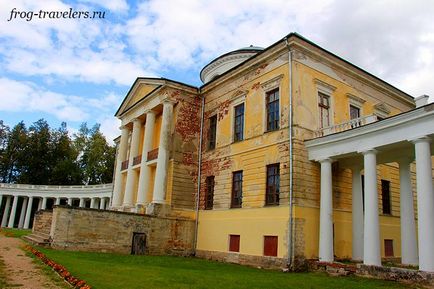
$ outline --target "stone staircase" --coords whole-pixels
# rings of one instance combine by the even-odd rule
[[[50,246],[51,239],[50,238],[50,234],[52,219],[52,211],[42,210],[36,212],[34,221],[33,226],[32,234],[23,237],[24,239],[32,244],[40,246]]]
[[[33,232],[32,234],[22,237],[27,241],[34,245],[43,246],[50,246],[50,235],[45,233],[39,232]]]

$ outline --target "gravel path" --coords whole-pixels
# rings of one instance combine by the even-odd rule
[[[0,256],[5,266],[5,274],[8,280],[7,281],[11,286],[5,288],[24,289],[59,289],[66,288],[54,285],[52,280],[48,277],[32,262],[34,260],[30,257],[26,256],[25,252],[20,248],[25,245],[25,242],[17,238],[7,237],[0,233]]]

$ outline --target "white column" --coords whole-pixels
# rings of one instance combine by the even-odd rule
[[[105,208],[105,203],[106,199],[105,198],[101,198],[100,201],[99,208],[100,210],[104,210]]]
[[[67,206],[72,206],[73,199],[72,198],[68,198],[67,204],[69,205]]]
[[[18,200],[18,196],[13,196],[13,202],[10,217],[9,216],[8,228],[13,228],[16,212]]]
[[[23,228],[25,215],[27,204],[27,199],[28,198],[24,197],[22,204],[20,216],[18,228]]]
[[[418,230],[419,252],[419,270],[425,271],[434,272],[434,197],[432,185],[432,169],[430,145],[430,139],[426,137],[412,141],[415,145],[416,167],[417,194],[418,214]]]
[[[80,208],[84,208],[85,206],[85,199],[84,198],[80,198],[79,206]]]
[[[319,260],[325,262],[333,262],[334,258],[333,253],[333,210],[332,187],[332,171],[331,167],[332,161],[331,159],[325,159],[320,161],[321,167],[321,180],[320,189],[321,193],[320,198],[320,224],[319,247]]]
[[[116,169],[114,183],[113,195],[113,199],[112,206],[117,207],[121,205],[122,187],[122,174],[121,172],[122,162],[126,160],[127,151],[128,147],[128,141],[129,131],[126,126],[121,126],[121,136],[116,162]]]
[[[166,197],[167,177],[169,158],[170,138],[171,126],[172,128],[173,107],[174,103],[168,99],[163,102],[163,109],[161,130],[160,135],[158,156],[157,163],[156,173],[154,185],[153,196],[152,203],[164,203]]]
[[[4,196],[0,194],[0,208],[1,208],[3,197]]]
[[[414,214],[413,194],[412,189],[410,167],[411,159],[405,160],[404,159],[399,161],[400,185],[400,206],[401,238],[401,263],[408,265],[417,265],[418,261],[416,235],[416,230]]]
[[[59,196],[57,199],[56,197],[55,205],[60,205],[61,198]]]
[[[24,229],[29,229],[32,208],[33,202],[33,197],[29,197],[29,199],[27,208],[26,217],[25,215]]]
[[[96,198],[94,197],[91,198],[90,208],[95,208],[95,202]]]
[[[40,198],[38,198],[38,211],[42,209],[42,199]]]
[[[137,204],[144,205],[146,201],[147,197],[150,193],[150,187],[149,185],[151,181],[151,171],[150,167],[146,164],[147,160],[147,154],[152,148],[155,120],[155,112],[149,109],[146,113],[146,119],[144,136],[142,152],[142,159],[141,163],[138,190]]]
[[[365,176],[364,180],[365,196],[364,230],[364,258],[363,260],[365,265],[372,265],[381,266],[380,236],[379,226],[378,203],[377,178],[376,161],[376,155],[377,151],[373,149],[363,152],[364,158],[364,170]]]
[[[132,137],[130,147],[129,161],[129,165],[127,173],[126,186],[124,199],[123,206],[133,206],[134,187],[137,181],[137,175],[133,168],[133,163],[134,157],[138,156],[141,128],[141,120],[136,117],[133,121],[133,126]]]
[[[47,199],[48,198],[44,197],[43,196],[42,201],[41,209],[44,210],[46,209]]]
[[[353,167],[352,170],[352,259],[358,261],[363,260],[363,232],[364,228],[363,219],[363,199],[361,179],[361,167]]]
[[[11,196],[7,196],[6,199],[5,209],[4,210],[2,220],[1,227],[6,227],[8,220],[10,210],[11,198],[12,198]]]

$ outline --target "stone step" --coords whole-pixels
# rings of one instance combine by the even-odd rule
[[[49,246],[50,244],[49,235],[48,237],[46,236],[41,237],[41,236],[31,234],[23,237],[26,241],[27,241],[35,245],[44,246]]]
[[[36,238],[43,239],[48,241],[50,237],[50,235],[44,232],[43,232],[37,231],[39,232],[33,232],[31,235]]]

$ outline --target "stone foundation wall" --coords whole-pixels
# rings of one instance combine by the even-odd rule
[[[326,272],[330,275],[335,276],[343,276],[354,275],[371,278],[395,281],[412,284],[416,283],[422,285],[434,286],[434,273],[425,272],[412,269],[394,267],[376,266],[371,266],[360,264],[345,264],[336,262],[332,263],[326,262],[320,262],[312,260],[308,261],[309,271],[319,271]]]
[[[34,233],[38,232],[43,233],[49,235],[50,233],[51,226],[52,222],[52,215],[53,215],[51,210],[40,210],[35,213],[33,224],[32,232]]]
[[[209,260],[232,263],[238,264],[269,269],[282,269],[287,267],[287,260],[282,258],[273,257],[265,256],[258,256],[248,255],[230,252],[207,251],[205,250],[196,250],[196,257],[203,258]]]
[[[146,253],[153,255],[167,254],[178,255],[191,255],[193,251],[194,227],[194,221],[189,219],[166,217],[159,217],[129,213],[83,208],[74,208],[58,206],[54,208],[51,231],[52,247],[58,249],[121,253],[126,254],[130,254],[132,245],[133,233],[144,233],[146,236]]]

